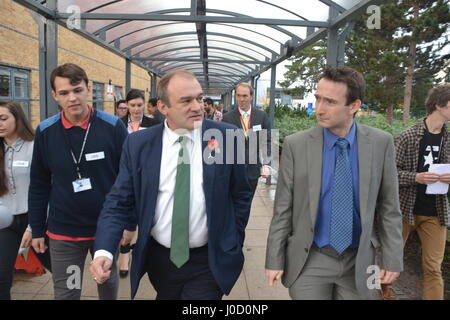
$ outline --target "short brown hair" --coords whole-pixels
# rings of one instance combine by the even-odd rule
[[[51,86],[54,92],[55,90],[55,86],[54,82],[56,77],[68,78],[71,85],[76,85],[84,81],[87,87],[89,82],[86,72],[82,68],[75,64],[71,63],[66,63],[66,64],[59,66],[52,71],[50,79]]]
[[[353,69],[349,67],[344,66],[340,67],[334,67],[328,66],[321,75],[319,80],[323,78],[334,82],[338,82],[343,83],[347,85],[347,98],[346,105],[348,105],[359,99],[362,102],[365,96],[366,83],[363,77],[360,73]]]
[[[186,70],[181,69],[177,69],[169,72],[162,77],[158,84],[157,91],[157,95],[160,101],[161,100],[165,105],[169,106],[170,105],[169,100],[167,89],[170,81],[173,77],[179,75],[196,79],[196,78],[193,72]]]
[[[21,105],[17,102],[9,100],[0,101],[0,106],[8,109],[15,119],[16,126],[16,130],[18,137],[26,141],[32,141],[34,138],[34,131],[31,126],[22,109]],[[4,138],[0,138],[0,145],[1,143],[0,152],[0,196],[7,194],[9,190],[8,186],[9,182],[5,170],[5,157],[3,145],[4,141]]]
[[[450,99],[450,84],[444,84],[429,90],[427,98],[425,103],[426,109],[428,115],[433,113],[436,109],[436,105],[440,106],[441,107],[445,107]]]
[[[235,90],[237,90],[237,88],[241,86],[241,87],[245,87],[249,89],[251,97],[252,96],[253,96],[254,91],[253,87],[249,84],[245,82],[242,82],[240,83],[235,86]]]

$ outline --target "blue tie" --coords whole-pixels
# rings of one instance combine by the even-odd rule
[[[330,245],[340,254],[352,244],[353,218],[353,193],[352,176],[350,164],[347,152],[348,144],[347,140],[340,138],[336,143],[338,147],[338,153],[335,164],[334,180],[331,211],[330,236]]]

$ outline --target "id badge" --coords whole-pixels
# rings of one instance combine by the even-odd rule
[[[73,184],[74,192],[76,193],[92,189],[91,183],[89,178],[81,178],[83,179],[78,179],[72,182]]]
[[[262,129],[262,127],[260,123],[259,125],[254,125],[253,127],[253,131],[255,132],[263,130]]]
[[[29,161],[23,161],[15,160],[17,161],[13,161],[13,167],[29,167]]]

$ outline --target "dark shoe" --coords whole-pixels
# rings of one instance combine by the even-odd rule
[[[128,276],[129,270],[119,270],[119,274],[121,278],[124,278]]]

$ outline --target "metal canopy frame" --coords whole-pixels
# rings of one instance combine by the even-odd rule
[[[35,0],[13,0],[47,19],[46,35],[45,48],[40,49],[43,73],[51,66],[51,59],[56,59],[56,40],[57,25],[65,26],[67,19],[73,18],[73,13],[66,12],[69,5],[74,5],[80,7],[81,28],[73,31],[126,59],[126,89],[130,84],[130,64],[134,63],[146,69],[152,77],[152,89],[156,83],[154,77],[163,75],[174,68],[185,68],[193,71],[199,78],[206,91],[211,90],[218,91],[230,98],[234,85],[243,81],[256,82],[255,78],[271,68],[273,78],[276,65],[308,46],[324,38],[328,39],[327,64],[338,65],[343,63],[343,50],[345,46],[345,38],[351,30],[353,20],[366,12],[368,6],[381,4],[386,0],[320,0],[308,1],[308,7],[301,5],[299,1],[265,0],[232,0],[227,1],[211,0],[146,0],[116,0],[112,1],[56,0],[41,1]],[[270,86],[275,86],[274,78]]]

